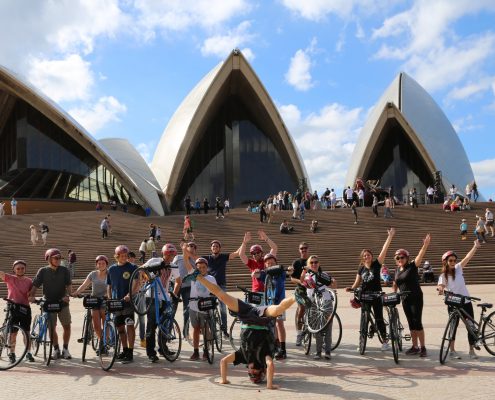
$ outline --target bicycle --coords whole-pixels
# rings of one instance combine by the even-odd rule
[[[105,371],[109,371],[114,364],[117,355],[120,350],[120,338],[115,325],[113,314],[118,311],[122,311],[124,309],[125,303],[121,300],[110,299],[112,300],[106,300],[106,310],[105,319],[102,328],[102,332],[98,347],[98,354],[101,368]]]
[[[396,364],[399,364],[399,352],[402,351],[402,340],[410,340],[410,335],[403,335],[404,328],[401,323],[397,306],[401,301],[401,297],[410,294],[410,291],[403,291],[399,293],[382,293],[382,304],[387,310],[389,325],[388,339],[390,340],[392,349],[393,357]]]
[[[33,352],[33,355],[37,356],[41,344],[43,344],[43,356],[45,365],[49,366],[52,359],[53,345],[52,337],[55,326],[50,315],[52,313],[60,312],[62,308],[62,301],[54,302],[49,302],[45,299],[41,299],[37,299],[33,302],[40,306],[40,314],[35,316],[30,335],[30,341]]]
[[[451,342],[455,340],[456,332],[460,320],[463,322],[469,334],[475,338],[475,346],[482,344],[488,353],[495,356],[495,311],[485,316],[487,310],[494,306],[489,303],[485,303],[477,304],[482,310],[478,321],[471,317],[462,307],[468,300],[474,302],[481,301],[480,298],[465,296],[451,292],[444,291],[445,298],[444,303],[449,306],[449,317],[442,339],[440,350],[440,363],[444,364],[450,349]]]
[[[232,347],[234,351],[240,350],[241,334],[241,323],[237,317],[237,315],[229,310],[229,312],[234,319],[230,327],[229,334],[229,340]],[[260,305],[264,303],[264,295],[265,294],[251,291],[243,287],[235,286],[244,293],[245,302],[255,306]]]
[[[131,303],[135,311],[140,315],[145,315],[151,307],[154,302],[155,316],[155,320],[158,328],[157,335],[157,342],[161,353],[168,361],[173,362],[178,358],[181,350],[182,342],[181,332],[178,324],[174,317],[174,309],[173,305],[167,298],[166,291],[159,278],[160,273],[163,268],[169,268],[159,265],[154,265],[138,268],[132,273],[130,281],[130,291]],[[133,282],[139,282],[138,287],[133,289]],[[164,305],[160,313],[160,302]],[[161,302],[152,300],[162,298]]]
[[[2,299],[6,301],[5,316],[4,324],[0,328],[0,370],[7,370],[12,368],[19,364],[22,361],[28,350],[29,344],[29,334],[18,324],[13,322],[13,318],[12,313],[16,307],[18,312],[22,312],[22,307],[26,308],[26,316],[29,308],[26,306],[16,304],[6,298]],[[20,335],[23,340],[23,349],[17,358],[15,354],[16,342]]]
[[[98,351],[98,339],[95,335],[92,319],[92,309],[98,309],[101,307],[102,303],[105,298],[97,297],[93,297],[89,295],[84,296],[76,296],[83,299],[83,305],[86,310],[85,317],[84,315],[82,334],[81,338],[76,341],[83,344],[82,353],[82,362],[86,361],[87,346],[90,342],[94,351]]]
[[[289,272],[293,270],[293,267],[285,267],[282,265],[276,265],[261,271],[260,272],[265,274],[264,283],[264,304],[267,306],[274,305],[277,298],[276,280],[279,279],[284,272]]]
[[[387,337],[383,337],[375,322],[375,317],[372,308],[372,303],[378,298],[382,297],[382,292],[364,292],[359,288],[353,290],[356,298],[361,303],[361,312],[359,336],[359,354],[364,355],[366,349],[367,339],[372,339],[376,333],[380,342],[383,343]],[[385,319],[384,322],[386,324]]]
[[[214,360],[214,351],[215,345],[221,353],[222,343],[222,338],[221,325],[218,325],[219,319],[214,313],[218,314],[217,303],[217,298],[212,296],[197,299],[199,311],[206,312],[205,320],[202,331],[203,335],[203,350],[207,357],[208,363],[212,364]]]

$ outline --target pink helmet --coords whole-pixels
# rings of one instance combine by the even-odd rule
[[[253,255],[259,253],[261,253],[263,250],[261,246],[257,244],[256,244],[250,247],[250,254]]]
[[[15,260],[12,265],[13,270],[17,264],[23,264],[25,268],[27,268],[27,264],[26,261],[22,260]]]
[[[199,263],[203,263],[207,265],[208,267],[208,261],[204,258],[202,257],[200,257],[195,260],[195,265],[197,265]]]
[[[127,246],[123,245],[120,245],[115,248],[115,255],[117,255],[117,256],[121,254],[128,254],[129,252],[129,248]]]
[[[166,243],[162,248],[162,254],[164,255],[168,253],[169,254],[177,254],[177,250],[175,246],[174,245],[170,243]]]
[[[45,253],[45,260],[48,261],[49,259],[50,258],[56,256],[60,256],[61,259],[62,257],[62,255],[60,250],[56,248],[50,248],[52,249],[48,249]]]
[[[306,274],[304,279],[303,286],[305,286],[307,288],[312,289],[316,288],[316,282],[312,274]]]
[[[403,249],[399,249],[395,252],[395,256],[399,256],[398,255],[407,257],[408,259],[409,257],[409,252],[407,250]]]
[[[276,256],[271,253],[269,253],[264,256],[263,261],[265,262],[270,259],[274,259],[275,262],[277,262],[277,260]]]
[[[95,264],[102,260],[106,262],[106,263],[108,267],[109,262],[108,258],[104,255],[98,255],[95,260]]]
[[[357,309],[361,308],[361,305],[359,301],[354,298],[351,298],[350,300],[350,304],[353,308]]]
[[[450,250],[446,252],[442,255],[442,261],[446,261],[449,257],[453,256],[457,259],[458,258],[456,253],[454,251]]]

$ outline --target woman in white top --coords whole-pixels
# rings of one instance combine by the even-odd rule
[[[486,230],[488,230],[488,228],[491,232],[491,237],[494,237],[495,235],[494,224],[494,215],[492,211],[488,208],[486,208],[485,218],[486,222],[485,221]]]
[[[444,294],[444,290],[465,296],[470,296],[466,286],[463,274],[463,270],[479,248],[481,247],[479,241],[475,240],[472,248],[462,260],[458,262],[457,254],[453,251],[448,251],[442,255],[442,271],[439,278],[437,288],[440,294]],[[475,338],[468,334],[468,339],[470,347],[469,355],[471,359],[476,359],[478,355],[474,352],[475,346]],[[459,359],[461,358],[455,350],[455,337],[450,343],[450,359]],[[474,312],[472,303],[466,299],[466,303],[463,305],[463,309],[472,317],[474,317]]]
[[[36,227],[34,225],[30,225],[30,231],[31,241],[33,246],[36,245],[36,244],[38,240],[38,236]]]

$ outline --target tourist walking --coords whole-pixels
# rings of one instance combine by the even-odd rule
[[[36,245],[39,238],[38,237],[38,233],[36,228],[34,225],[30,225],[30,239],[31,241],[33,246],[35,246]]]

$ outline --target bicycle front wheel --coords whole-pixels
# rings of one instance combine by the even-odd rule
[[[211,319],[207,319],[203,326],[203,331],[204,347],[203,351],[207,358],[209,364],[212,364],[214,360],[214,346],[215,348],[214,340],[214,336],[212,328],[212,323]]]
[[[398,312],[396,308],[393,308],[390,314],[389,329],[389,336],[391,344],[394,361],[397,365],[399,362],[399,342],[398,344],[399,337],[399,333],[397,317]]]
[[[359,354],[364,355],[366,349],[366,345],[368,336],[368,330],[369,320],[368,313],[364,310],[362,310],[361,315],[360,325],[359,338]]]
[[[326,328],[330,322],[335,313],[335,310],[333,300],[328,297],[328,293],[320,293],[315,291],[315,292],[312,298],[312,302],[310,307],[306,308],[305,317],[305,322],[307,325],[309,331],[314,334],[318,333]]]
[[[304,354],[307,355],[310,353],[312,340],[312,335],[310,331],[305,327],[302,334],[303,335],[302,340],[302,341],[304,348]]]
[[[486,317],[483,324],[482,331],[482,341],[484,346],[488,353],[495,356],[495,311]]]
[[[102,337],[100,341],[99,352],[99,356],[100,364],[101,368],[105,371],[109,371],[114,364],[117,354],[119,346],[119,336],[113,321],[105,321],[102,332]]]
[[[181,349],[182,341],[181,332],[178,324],[174,318],[174,320],[167,322],[162,323],[168,325],[165,327],[161,327],[158,330],[158,344],[164,357],[171,362],[175,361],[179,356]]]
[[[264,294],[265,305],[269,306],[275,304],[276,297],[275,286],[275,282],[272,276],[268,274],[267,274],[265,279],[265,283]]]
[[[36,356],[38,354],[41,340],[40,335],[41,318],[40,315],[36,315],[33,322],[30,335],[30,342],[32,354]]]
[[[237,319],[239,318],[235,317],[230,327],[229,334],[229,338],[230,344],[233,350],[236,351],[240,349],[241,337],[241,322]]]
[[[132,273],[129,285],[129,290],[131,301],[134,311],[140,315],[146,315],[150,307],[153,302],[154,292],[151,282],[152,282],[150,274],[147,270],[142,268],[138,268]],[[146,301],[146,296],[147,292],[149,301]]]
[[[43,346],[44,364],[47,366],[49,366],[52,359],[53,347],[53,338],[52,340],[53,331],[54,327],[49,316],[47,319],[47,328],[44,332],[43,342]]]
[[[221,317],[218,308],[216,308],[213,312],[212,319],[213,317],[214,323],[214,329],[213,329],[215,344],[217,349],[221,354],[223,345],[222,328]]]
[[[23,328],[16,324],[7,324],[0,328],[0,370],[7,370],[12,368],[19,364],[23,359],[28,349],[29,337],[27,333]]]
[[[450,343],[454,340],[457,327],[459,320],[458,314],[451,314],[448,321],[447,325],[445,329],[441,344],[439,356],[439,360],[441,364],[445,363],[447,356],[450,350]]]
[[[331,350],[334,351],[339,345],[341,341],[342,337],[342,325],[341,320],[338,314],[336,312],[335,314],[332,323],[332,346]]]
[[[86,362],[86,357],[87,347],[90,340],[90,334],[89,330],[92,323],[91,317],[89,313],[86,313],[84,318],[83,327],[83,339],[82,358],[82,362]]]

